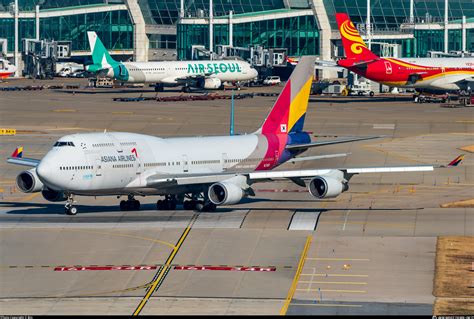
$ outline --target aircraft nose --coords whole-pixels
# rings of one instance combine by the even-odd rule
[[[258,77],[258,71],[256,69],[252,69],[252,73],[254,77],[254,78]]]
[[[42,160],[36,168],[36,172],[41,181],[46,182],[51,179],[51,167],[46,161]]]

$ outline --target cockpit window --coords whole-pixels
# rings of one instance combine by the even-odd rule
[[[58,141],[52,146],[55,147],[71,146],[73,147],[75,146],[73,142],[59,141]]]

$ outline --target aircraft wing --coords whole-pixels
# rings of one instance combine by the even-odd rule
[[[233,173],[221,173],[205,175],[206,174],[192,174],[178,177],[154,176],[147,177],[147,187],[155,187],[155,188],[170,187],[200,185],[210,185],[217,182],[221,182],[237,176],[245,176],[249,185],[254,183],[283,180],[303,180],[310,179],[316,176],[328,176],[333,175],[338,172],[343,174],[347,182],[354,174],[373,173],[386,173],[409,172],[415,172],[434,171],[434,165],[419,165],[417,166],[404,166],[382,167],[343,168],[325,169],[291,170],[260,171]],[[303,184],[299,183],[300,186],[304,186],[304,181]]]
[[[169,77],[162,80],[161,81],[162,83],[173,84],[185,84],[191,82],[196,81],[200,79],[204,79],[212,75],[212,73],[204,73],[206,74],[194,75],[179,77]]]
[[[40,160],[36,159],[29,158],[25,158],[21,155],[23,155],[23,146],[18,146],[7,160],[7,162],[13,164],[26,166],[35,167],[39,164]]]
[[[338,71],[343,71],[344,69],[344,68],[338,65],[337,62],[333,61],[320,60],[316,60],[315,65],[315,69],[319,69],[323,70],[328,69]]]
[[[301,144],[296,144],[288,145],[287,144],[286,149],[290,150],[307,149],[312,147],[323,146],[328,145],[345,143],[357,141],[367,140],[385,137],[386,136],[369,136],[367,137],[354,137],[337,139],[333,140],[323,141],[314,142]]]
[[[465,155],[461,154],[446,165],[408,165],[385,167],[364,167],[342,168],[315,169],[295,170],[282,170],[260,171],[238,172],[228,172],[204,174],[197,174],[181,175],[178,177],[157,174],[146,177],[146,185],[128,185],[131,186],[141,186],[159,188],[170,187],[189,186],[193,187],[209,186],[214,183],[229,180],[233,178],[241,176],[245,178],[249,187],[254,183],[263,182],[289,180],[302,187],[306,186],[305,180],[311,179],[317,176],[335,177],[342,182],[348,182],[355,174],[378,173],[422,172],[432,171],[436,168],[448,168],[458,166],[463,160]],[[347,154],[332,154],[338,156]]]
[[[39,164],[40,160],[36,159],[29,158],[25,158],[9,157],[7,160],[8,163],[13,164],[26,166],[35,167]]]

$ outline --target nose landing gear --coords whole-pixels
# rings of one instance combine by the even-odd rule
[[[65,205],[65,213],[68,215],[76,215],[78,211],[77,209],[78,208],[72,205],[75,203],[73,194],[68,194],[70,195],[67,195],[67,201]]]

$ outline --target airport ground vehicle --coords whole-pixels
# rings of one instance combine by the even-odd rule
[[[263,82],[264,85],[279,85],[281,82],[281,80],[279,76],[269,76],[265,78]]]
[[[413,101],[416,103],[445,103],[450,101],[450,97],[449,94],[439,94],[419,93],[415,93],[413,96]]]
[[[68,77],[75,73],[82,71],[83,71],[83,68],[75,66],[65,66],[56,74],[60,77]]]
[[[349,92],[349,95],[356,95],[360,96],[365,95],[374,96],[374,93],[371,88],[370,84],[371,83],[367,81],[363,81],[361,82],[355,83],[348,88]]]

